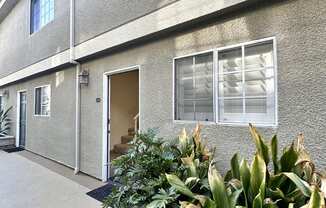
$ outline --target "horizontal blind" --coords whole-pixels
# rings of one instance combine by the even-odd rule
[[[176,107],[175,116],[176,120],[187,120],[210,121],[214,121],[213,81],[213,53],[206,53],[198,55],[179,59],[175,60],[175,74],[176,78],[175,82],[176,90],[175,89],[176,95],[176,104],[175,102]]]

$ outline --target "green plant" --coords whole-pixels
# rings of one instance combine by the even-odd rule
[[[176,175],[167,175],[168,181],[178,192],[185,197],[186,201],[180,202],[181,207],[188,208],[232,208],[236,207],[259,208],[296,207],[313,208],[325,207],[325,194],[326,182],[325,177],[315,171],[315,166],[303,145],[303,136],[299,135],[295,142],[289,147],[284,150],[280,158],[278,160],[278,153],[277,136],[273,137],[270,145],[267,145],[263,138],[254,127],[250,124],[250,131],[256,145],[256,153],[253,159],[250,168],[246,160],[239,161],[237,153],[231,160],[231,169],[223,179],[212,163],[209,168],[208,177],[210,192],[204,195],[195,191]],[[268,167],[271,157],[274,172],[271,172]]]
[[[7,136],[9,132],[10,128],[11,119],[8,116],[8,114],[12,108],[13,107],[10,107],[6,110],[2,109],[1,111],[0,109],[0,137],[5,136]]]
[[[209,191],[204,181],[207,176],[207,172],[212,156],[210,152],[202,142],[200,135],[200,127],[198,124],[192,136],[187,135],[184,129],[178,139],[171,140],[167,140],[157,137],[155,132],[152,129],[145,133],[137,134],[131,143],[131,147],[127,154],[120,157],[113,161],[113,166],[115,169],[114,180],[121,185],[115,188],[111,194],[105,200],[103,207],[121,208],[138,207],[156,208],[165,207],[178,207],[179,194],[176,191],[168,182],[165,174],[167,173],[176,175],[181,178],[188,179],[187,184],[196,187],[199,192]]]

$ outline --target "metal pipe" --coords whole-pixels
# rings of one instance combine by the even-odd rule
[[[80,89],[79,78],[79,74],[81,70],[81,64],[75,60],[75,0],[70,0],[70,63],[76,65],[76,75],[75,79],[76,91],[76,102],[75,123],[75,166],[74,173],[77,174],[80,170]]]

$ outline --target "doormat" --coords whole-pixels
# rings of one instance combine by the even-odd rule
[[[24,148],[18,147],[15,147],[11,148],[7,148],[2,150],[8,153],[12,153],[22,151],[24,150]]]
[[[116,184],[111,181],[110,181],[105,185],[103,186],[93,190],[87,193],[86,194],[91,197],[99,201],[104,202],[104,199],[112,192],[113,188],[117,186],[117,184]]]

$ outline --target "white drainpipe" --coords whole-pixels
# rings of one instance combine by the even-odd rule
[[[70,0],[70,63],[76,65],[76,76],[75,80],[76,84],[76,102],[75,123],[75,166],[74,173],[77,174],[80,170],[80,91],[79,78],[78,76],[80,72],[81,65],[79,62],[75,61],[75,0]]]

